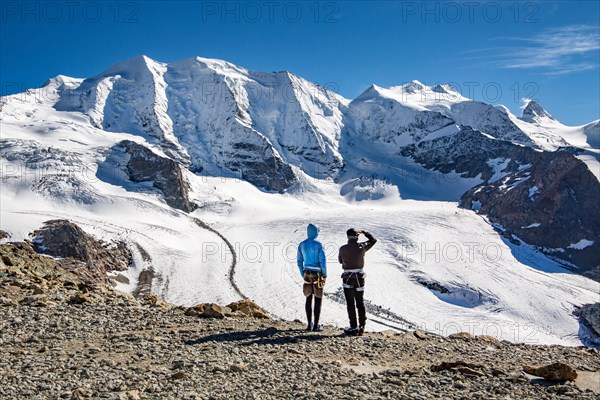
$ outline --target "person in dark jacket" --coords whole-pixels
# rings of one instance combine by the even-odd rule
[[[322,244],[316,239],[320,230],[316,225],[310,224],[307,227],[307,239],[301,242],[298,247],[297,256],[297,264],[300,274],[304,278],[303,291],[306,298],[305,308],[307,319],[307,331],[322,331],[323,329],[319,323],[324,287],[327,276],[326,259],[325,253]],[[314,321],[312,318],[312,310],[313,296],[314,298]]]
[[[365,253],[372,248],[377,241],[369,232],[362,230],[358,230],[351,228],[347,232],[348,243],[340,248],[338,257],[339,261],[342,265],[343,272],[342,277],[344,293],[347,305],[347,309],[350,323],[350,327],[345,329],[345,333],[350,335],[357,336],[363,335],[366,321],[366,314],[363,297],[365,285],[364,260]],[[358,242],[360,233],[367,238],[366,242]],[[358,311],[358,322],[357,320],[356,311]]]

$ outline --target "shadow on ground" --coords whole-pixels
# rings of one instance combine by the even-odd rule
[[[273,327],[253,331],[233,332],[222,333],[209,335],[192,340],[184,341],[188,345],[197,345],[210,342],[230,342],[239,341],[241,346],[249,346],[254,344],[263,345],[283,345],[293,343],[298,343],[304,341],[317,341],[333,337],[333,335],[305,332],[307,331],[296,329],[280,330]]]

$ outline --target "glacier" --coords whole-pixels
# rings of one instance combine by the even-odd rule
[[[536,103],[526,107],[522,116],[514,116],[507,109],[466,99],[450,85],[428,85],[415,81],[386,89],[373,85],[352,101],[289,72],[254,72],[225,61],[196,57],[173,63],[161,63],[143,55],[120,63],[89,79],[56,76],[43,87],[0,98],[0,152],[2,188],[0,195],[0,229],[11,233],[11,240],[22,240],[49,219],[67,218],[98,238],[128,242],[136,261],[125,274],[129,283],[119,283],[119,289],[134,292],[140,272],[151,267],[155,273],[152,291],[168,301],[187,306],[202,302],[230,303],[246,295],[279,319],[303,318],[301,280],[294,263],[295,250],[309,222],[318,223],[332,273],[327,283],[322,322],[343,327],[346,321],[335,249],[345,242],[344,230],[353,227],[370,230],[380,241],[367,256],[368,330],[421,328],[441,334],[469,331],[517,342],[580,345],[582,329],[572,311],[578,306],[598,301],[599,284],[536,248],[502,236],[486,216],[458,206],[462,195],[473,188],[527,172],[529,167],[494,152],[499,148],[527,147],[537,152],[572,151],[598,180],[599,120],[576,128],[563,125]],[[190,212],[171,207],[151,182],[132,182],[126,173],[127,156],[113,151],[123,140],[143,147],[180,165],[189,199],[198,206]],[[456,158],[481,150],[470,145],[485,146],[481,162],[456,162]],[[600,240],[588,236],[585,243],[573,239],[573,251],[587,251]]]

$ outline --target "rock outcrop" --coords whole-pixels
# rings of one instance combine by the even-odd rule
[[[166,203],[172,207],[180,209],[186,212],[190,212],[195,209],[195,205],[189,200],[188,193],[188,186],[183,176],[180,164],[170,158],[162,157],[143,145],[130,141],[126,140],[120,142],[118,146],[124,149],[128,153],[129,157],[126,167],[129,177],[132,182],[151,182],[153,186],[161,191],[164,195]]]
[[[577,372],[570,366],[564,363],[554,363],[549,365],[539,366],[523,366],[524,371],[530,374],[541,377],[551,382],[559,382],[572,381],[577,378]]]
[[[123,271],[127,269],[132,261],[132,254],[125,244],[120,242],[110,244],[96,239],[82,230],[78,225],[66,220],[51,220],[45,222],[44,226],[31,234],[34,248],[39,253],[64,258],[60,262],[72,271],[86,280],[92,282],[108,282],[107,271]]]
[[[456,172],[467,178],[473,178],[480,177],[484,182],[493,177],[495,170],[494,165],[487,161],[506,158],[515,161],[510,167],[518,167],[517,161],[527,163],[527,159],[533,156],[534,150],[528,147],[516,145],[509,141],[496,139],[488,135],[467,126],[461,126],[459,132],[452,135],[440,137],[436,139],[423,141],[403,147],[400,151],[400,155],[411,158],[428,169],[445,173]]]
[[[597,337],[600,343],[600,303],[595,303],[593,304],[587,304],[581,307],[577,312],[581,321],[592,330]]]
[[[298,181],[290,165],[286,163],[274,153],[270,149],[264,142],[258,145],[248,143],[234,143],[232,148],[236,151],[231,154],[232,161],[228,165],[229,168],[240,173],[242,179],[246,180],[258,187],[271,191],[282,193]],[[255,154],[265,154],[263,159],[254,160]]]
[[[271,318],[266,311],[250,300],[245,299],[237,302],[232,303],[227,306],[234,314],[238,316],[255,318],[264,319],[271,319]]]
[[[467,127],[461,127],[460,133],[411,145],[401,149],[401,155],[410,157],[427,168],[447,173],[454,171],[468,178],[478,178],[485,181],[463,194],[459,206],[487,215],[491,222],[501,226],[503,235],[517,244],[520,240],[536,247],[547,254],[566,261],[579,268],[578,272],[583,273],[596,267],[600,258],[600,221],[597,217],[600,213],[600,184],[584,163],[569,152],[565,151],[546,152],[496,139]]]
[[[584,272],[597,267],[600,262],[600,204],[600,184],[583,162],[566,152],[536,152],[525,149],[526,157],[521,158],[519,167],[506,171],[503,177],[493,182],[489,181],[473,188],[463,195],[460,206],[470,209],[476,208],[478,213],[487,215],[491,222],[499,224],[503,230],[503,234],[511,240],[521,240],[536,247],[550,256],[565,260],[579,268],[577,272]]]
[[[271,319],[267,312],[261,308],[257,304],[247,299],[232,303],[227,306],[223,306],[215,303],[205,303],[190,307],[185,310],[185,315],[203,318],[216,318],[221,319],[227,317],[245,317],[263,319]]]
[[[540,104],[533,100],[530,100],[527,104],[523,110],[521,119],[528,121],[539,121],[544,119],[555,120]]]

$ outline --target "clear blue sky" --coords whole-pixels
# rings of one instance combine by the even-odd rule
[[[77,77],[89,77],[101,72],[116,62],[142,54],[159,61],[170,62],[194,56],[221,58],[250,69],[265,71],[288,70],[315,82],[333,88],[346,97],[353,98],[373,83],[386,87],[416,79],[429,84],[452,82],[466,95],[474,99],[503,104],[518,114],[521,98],[535,98],[556,117],[568,124],[582,124],[600,117],[600,11],[598,1],[435,1],[427,2],[409,1],[353,2],[331,1],[262,1],[240,2],[204,1],[51,1],[16,2],[5,0],[1,2],[0,68],[1,92],[7,94],[38,86],[50,77],[61,74]]]

